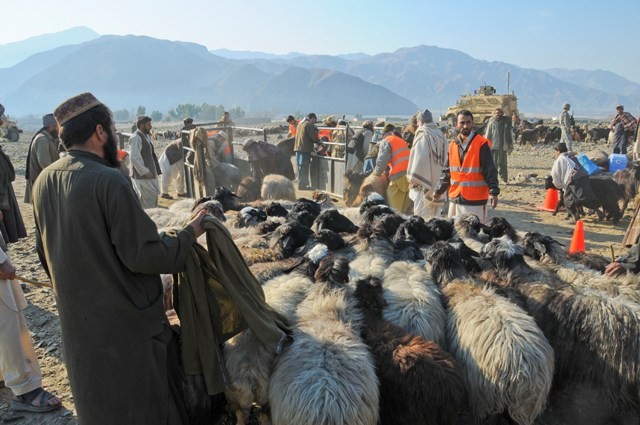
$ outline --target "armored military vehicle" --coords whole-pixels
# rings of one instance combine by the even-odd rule
[[[496,95],[496,90],[493,86],[483,85],[472,94],[463,95],[456,103],[456,105],[448,108],[445,114],[443,114],[439,120],[448,122],[451,125],[455,125],[455,121],[457,113],[462,110],[469,110],[473,114],[475,123],[478,124],[486,123],[493,115],[494,110],[500,106],[503,110],[505,116],[510,117],[514,111],[518,112],[517,105],[517,98],[514,94]]]
[[[16,121],[9,120],[6,116],[2,115],[0,118],[1,122],[0,123],[0,137],[5,138],[12,142],[18,142],[22,130],[18,128]]]

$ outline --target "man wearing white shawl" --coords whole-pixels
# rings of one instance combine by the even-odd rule
[[[417,113],[418,124],[410,154],[407,175],[410,185],[409,197],[414,201],[414,215],[418,215],[424,218],[437,217],[441,215],[443,204],[440,200],[434,201],[432,196],[447,158],[448,152],[448,143],[444,134],[433,122],[432,115],[428,109]]]

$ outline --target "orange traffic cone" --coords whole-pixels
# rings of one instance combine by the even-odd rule
[[[538,209],[546,211],[554,212],[558,203],[558,191],[552,188],[548,188],[546,193],[545,200],[543,205],[538,207]]]
[[[571,243],[569,250],[570,254],[581,252],[585,252],[584,229],[582,220],[577,220]]]

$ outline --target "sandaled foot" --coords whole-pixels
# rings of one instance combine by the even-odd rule
[[[49,392],[41,388],[39,388],[28,393],[18,396],[14,396],[11,403],[11,409],[17,411],[26,411],[38,413],[49,412],[58,409],[62,406],[61,400]]]

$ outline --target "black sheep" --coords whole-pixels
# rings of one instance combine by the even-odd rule
[[[432,230],[428,228],[423,218],[419,216],[412,216],[400,224],[393,239],[395,242],[406,239],[410,237],[414,239],[419,244],[433,244],[436,240],[436,235]]]
[[[315,218],[314,225],[317,230],[328,229],[338,233],[356,233],[358,228],[353,222],[343,215],[336,209],[331,208],[323,211]]]
[[[268,205],[265,207],[265,211],[269,217],[286,217],[288,213],[288,210],[278,202],[272,202],[272,203]]]

